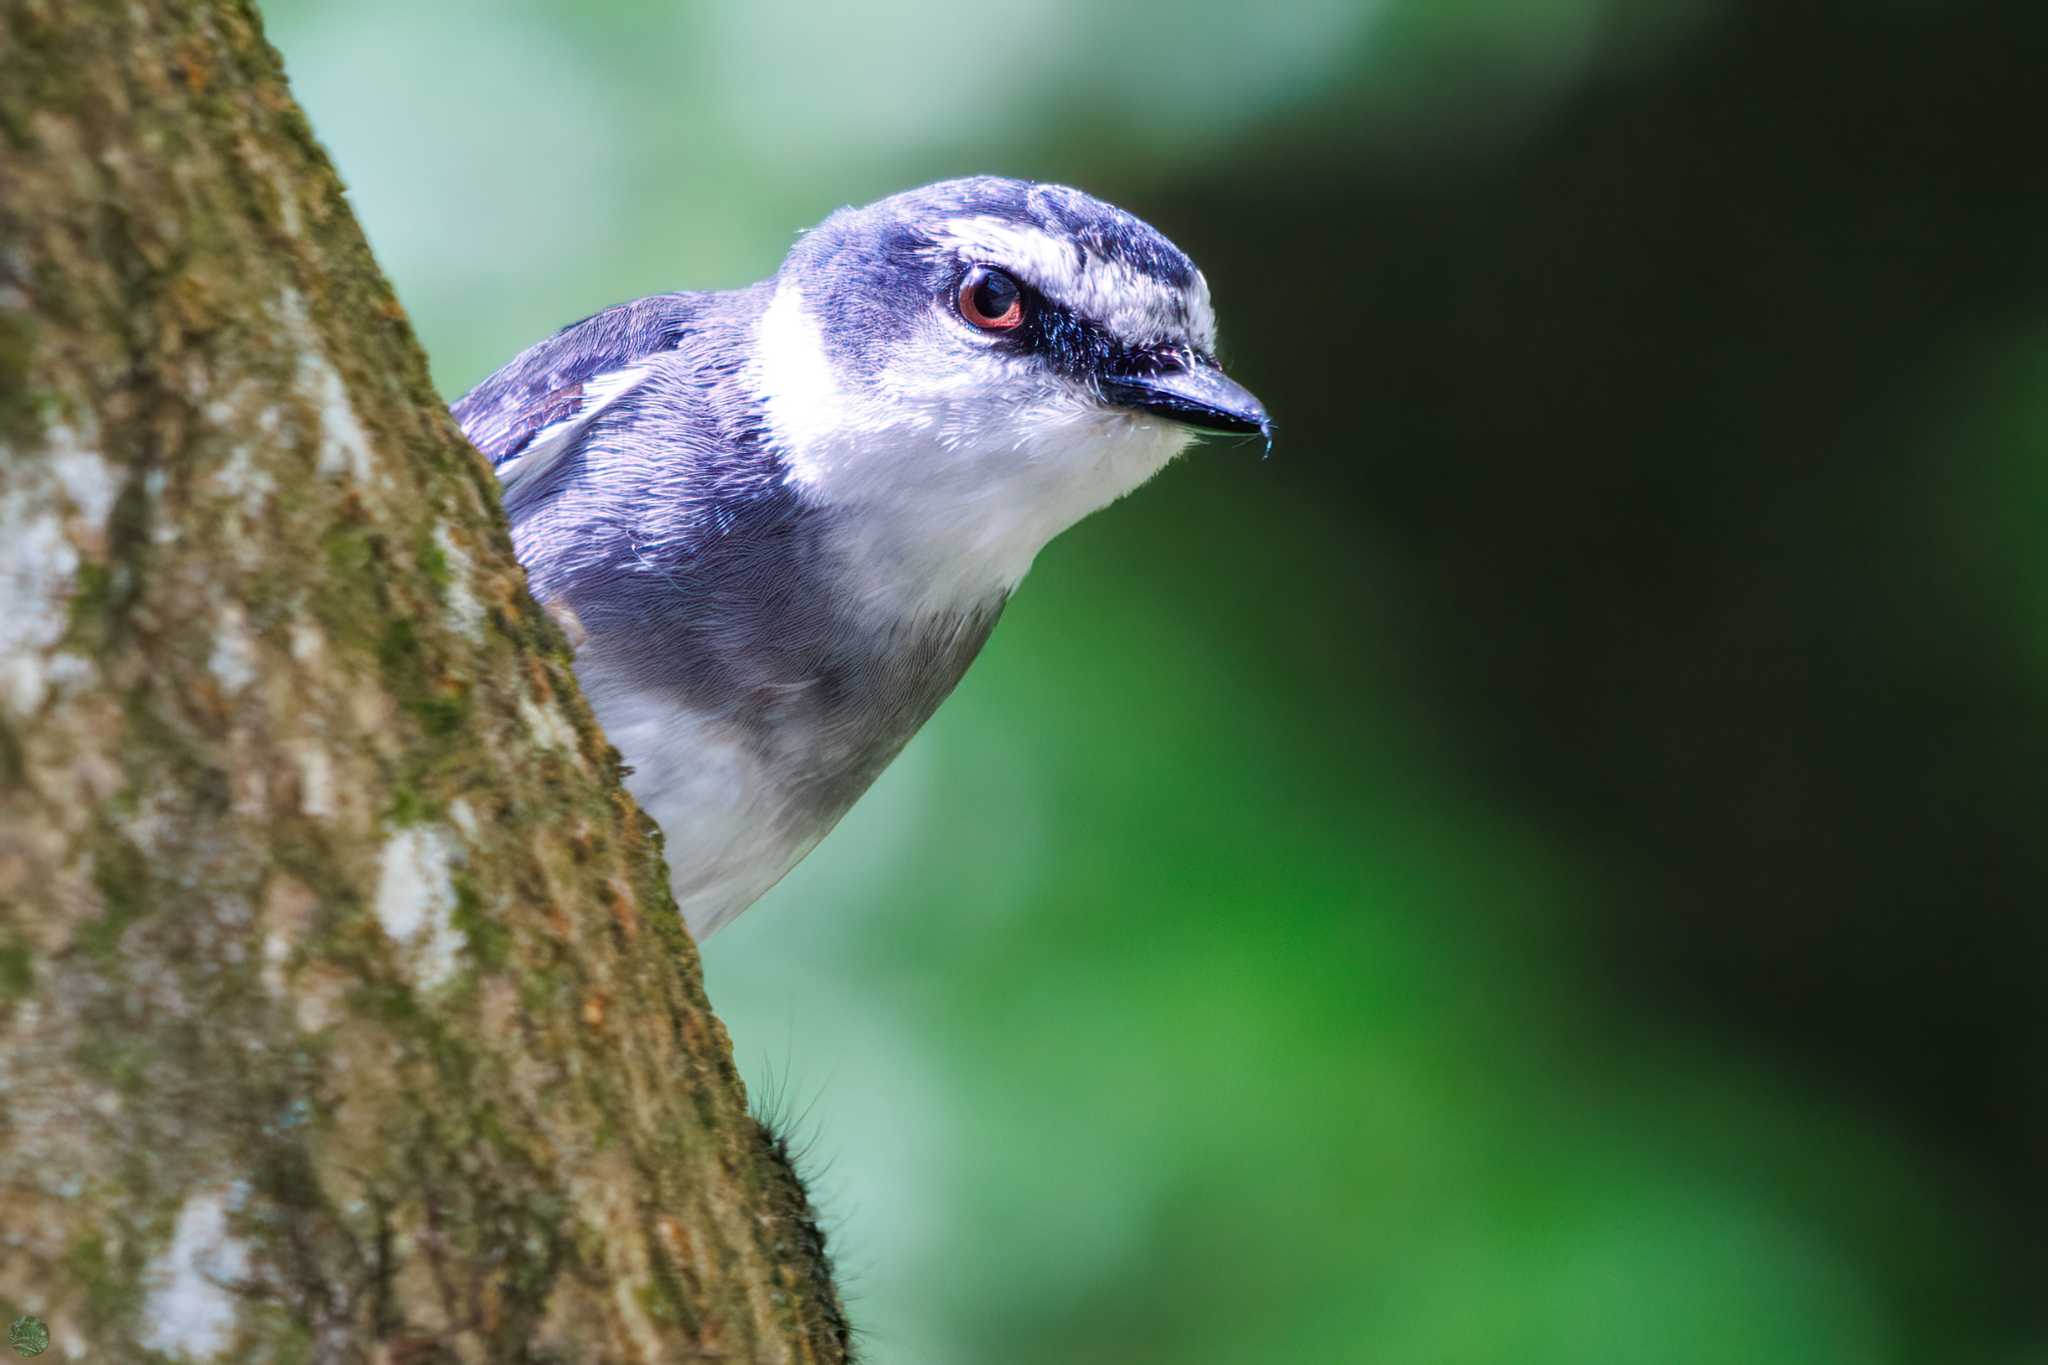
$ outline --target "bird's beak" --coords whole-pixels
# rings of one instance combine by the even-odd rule
[[[1234,433],[1267,433],[1271,419],[1260,401],[1247,389],[1225,376],[1212,360],[1199,356],[1165,365],[1151,365],[1140,371],[1111,372],[1103,377],[1101,388],[1107,402],[1144,411],[1205,430]]]

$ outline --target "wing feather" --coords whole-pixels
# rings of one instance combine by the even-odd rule
[[[533,487],[535,476],[557,463],[595,416],[645,378],[646,362],[687,342],[719,296],[705,293],[676,293],[649,297],[618,305],[571,325],[520,354],[455,403],[451,411],[466,435],[508,482]]]
[[[603,373],[558,391],[541,410],[542,416],[557,411],[563,414],[534,429],[528,439],[516,453],[494,465],[507,503],[545,484],[547,474],[570,452],[595,418],[645,379],[652,367],[641,365]]]

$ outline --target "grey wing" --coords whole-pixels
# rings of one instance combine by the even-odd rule
[[[457,401],[450,410],[468,438],[489,459],[504,486],[508,504],[524,488],[538,487],[545,472],[570,451],[591,420],[644,379],[647,362],[686,343],[717,296],[695,292],[651,296],[611,308],[576,323],[520,354]]]
[[[516,550],[534,595],[543,601],[574,599],[579,616],[594,632],[608,620],[643,623],[650,611],[673,609],[684,576],[701,596],[709,569],[697,562],[706,546],[731,539],[782,546],[775,534],[797,515],[751,399],[738,376],[767,286],[745,290],[653,296],[598,313],[521,354],[454,405],[453,416],[494,467]]]

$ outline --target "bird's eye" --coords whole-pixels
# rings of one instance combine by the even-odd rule
[[[1015,280],[1004,272],[983,266],[972,266],[962,277],[957,295],[960,313],[975,326],[990,331],[1006,331],[1018,327],[1024,321],[1024,303],[1021,289]]]

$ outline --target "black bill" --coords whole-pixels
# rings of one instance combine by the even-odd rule
[[[1205,430],[1234,433],[1264,433],[1271,421],[1263,405],[1250,391],[1229,378],[1211,362],[1199,358],[1189,365],[1154,369],[1139,373],[1105,375],[1102,381],[1103,396],[1112,403],[1149,412]]]

